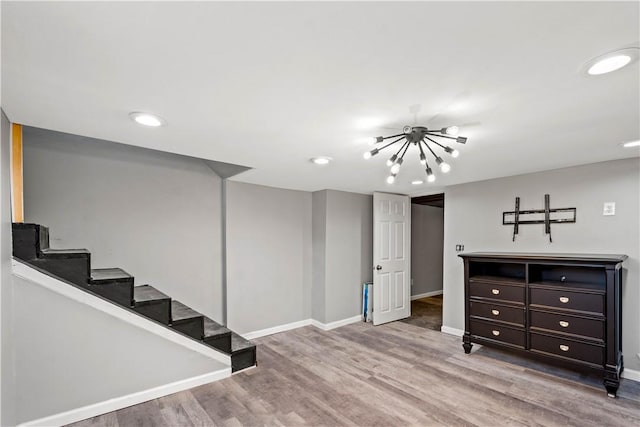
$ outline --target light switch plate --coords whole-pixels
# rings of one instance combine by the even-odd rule
[[[605,202],[603,206],[603,215],[607,216],[614,215],[615,215],[615,202]]]

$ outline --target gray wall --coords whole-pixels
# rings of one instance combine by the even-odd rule
[[[325,303],[326,307],[325,322],[332,322],[355,316],[360,313],[361,299],[361,286],[363,282],[372,280],[373,272],[373,242],[372,238],[373,228],[373,196],[329,190],[327,196],[326,249],[326,260]]]
[[[327,190],[314,192],[312,195],[312,271],[313,275],[312,280],[312,295],[311,314],[312,318],[324,323],[326,311],[325,301],[326,259],[326,237],[327,205]]]
[[[10,122],[2,111],[0,129],[1,133],[0,146],[0,273],[0,339],[1,343],[0,358],[0,425],[5,426],[15,425],[15,380],[14,357],[14,346],[12,330],[12,295],[13,289],[11,273],[11,257],[12,253],[11,242],[10,175]]]
[[[227,185],[226,214],[228,326],[237,333],[246,333],[307,319],[311,316],[312,248],[312,216],[311,211],[312,197],[310,192],[295,191],[229,181]]]
[[[14,277],[15,319],[15,332],[17,411],[17,422],[24,422],[59,413],[222,369],[224,365],[197,353],[86,305],[72,300],[24,279]]]
[[[52,247],[83,247],[92,251],[92,268],[120,267],[134,276],[137,284],[149,284],[216,320],[222,320],[221,180],[202,160],[35,128],[25,128],[24,143],[25,219],[29,222],[41,223],[50,227]]]
[[[372,238],[373,226],[372,196],[331,190],[323,190],[313,194],[313,248],[314,270],[313,293],[314,297],[312,310],[314,319],[328,323],[360,315],[361,297],[361,286],[363,282],[372,280],[373,246]]]
[[[455,250],[455,244],[465,244],[465,252],[485,251],[604,253],[625,254],[630,257],[624,264],[623,311],[623,350],[626,368],[640,370],[640,361],[635,355],[640,352],[640,262],[640,159],[635,158],[588,165],[453,186],[446,188],[444,276],[444,302],[443,325],[459,329],[464,329],[463,280],[463,265]],[[513,210],[515,196],[521,197],[521,209],[539,209],[543,207],[543,194],[550,194],[551,208],[577,207],[577,223],[551,225],[553,243],[549,243],[542,225],[522,225],[515,242],[511,241],[512,227],[502,225],[502,212]],[[603,202],[616,202],[616,216],[602,216]]]
[[[411,273],[412,281],[411,296],[418,295],[430,292],[443,290],[443,254],[444,232],[444,209],[427,205],[411,204]]]

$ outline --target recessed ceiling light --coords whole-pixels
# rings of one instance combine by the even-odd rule
[[[411,184],[414,185],[420,185],[424,183],[424,181],[420,180],[415,180],[411,181]]]
[[[587,74],[592,75],[600,75],[612,72],[620,69],[634,62],[638,59],[639,48],[625,48],[599,56],[589,61],[585,66]]]
[[[311,162],[318,165],[325,165],[331,162],[332,158],[324,156],[320,157],[315,157],[310,159]]]
[[[627,142],[623,144],[623,147],[628,148],[635,147],[639,147],[640,145],[640,140],[637,140],[633,141]]]
[[[129,113],[129,117],[137,123],[146,126],[153,127],[157,127],[161,126],[166,125],[166,121],[162,118],[156,115],[150,113],[136,112]]]

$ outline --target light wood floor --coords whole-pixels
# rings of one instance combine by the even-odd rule
[[[397,426],[466,425],[491,426],[516,425],[640,426],[640,382],[623,381],[617,399],[608,398],[598,378],[583,377],[572,372],[556,369],[553,376],[546,365],[536,366],[521,358],[476,345],[471,355],[464,355],[459,338],[400,322],[376,327],[361,322],[325,333],[311,326],[258,339],[258,367],[235,375],[230,378],[81,422],[74,426],[195,426],[319,425]]]

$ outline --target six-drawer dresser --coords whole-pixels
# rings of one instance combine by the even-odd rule
[[[622,300],[622,264],[627,255],[515,253],[469,253],[458,255],[464,260],[465,294],[465,329],[462,346],[467,354],[471,351],[472,343],[498,346],[515,350],[528,355],[574,367],[597,371],[603,375],[605,387],[609,396],[615,397],[623,368],[621,330]]]

